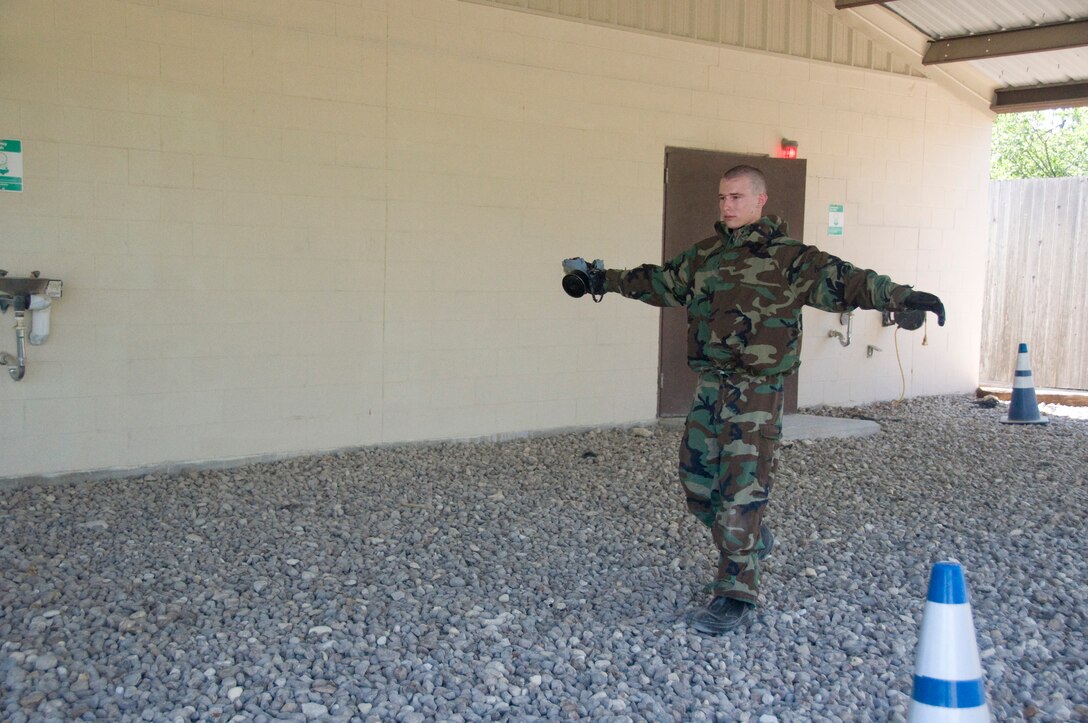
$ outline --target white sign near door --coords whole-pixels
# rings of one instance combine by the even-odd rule
[[[829,204],[828,231],[829,236],[842,236],[844,224],[844,207],[840,204]]]

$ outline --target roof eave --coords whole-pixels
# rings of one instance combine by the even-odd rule
[[[987,113],[994,113],[992,106],[995,90],[999,87],[993,80],[965,63],[923,66],[922,61],[929,47],[929,38],[908,23],[903,18],[880,7],[874,2],[867,2],[844,9],[837,9],[835,0],[815,0],[831,11],[838,10],[838,16],[847,24],[871,35],[883,39],[905,54],[918,74],[930,79],[973,107]]]

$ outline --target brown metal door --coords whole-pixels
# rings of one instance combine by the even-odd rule
[[[671,259],[699,240],[714,234],[713,224],[720,219],[717,200],[720,178],[727,169],[739,164],[748,164],[759,168],[767,177],[769,199],[763,211],[785,218],[791,238],[802,239],[805,197],[806,161],[802,159],[788,160],[763,156],[674,148],[666,148],[666,158],[663,260]],[[687,327],[686,310],[682,308],[664,308],[661,313],[658,416],[683,416],[688,413],[697,376],[687,367]],[[796,374],[787,377],[785,408],[789,413],[797,410],[797,378]]]

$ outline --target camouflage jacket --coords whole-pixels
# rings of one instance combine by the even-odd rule
[[[688,363],[694,371],[737,371],[758,377],[790,373],[798,367],[803,306],[808,305],[827,311],[844,312],[858,308],[896,311],[911,289],[873,271],[858,268],[845,261],[788,237],[783,220],[767,215],[754,223],[729,232],[721,223],[715,224],[716,235],[697,243],[662,266],[645,265],[629,270],[606,270],[606,290],[656,306],[686,306],[688,318]]]

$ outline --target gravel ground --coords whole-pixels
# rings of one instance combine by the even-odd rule
[[[940,559],[958,558],[967,572],[990,704],[996,720],[1088,720],[1088,540],[1088,420],[1053,415],[1048,427],[999,425],[1003,407],[984,409],[964,395],[814,412],[876,419],[883,430],[873,437],[799,442],[786,447],[769,517],[778,544],[767,564],[758,619],[750,628],[718,638],[700,637],[682,623],[683,612],[700,603],[714,563],[709,535],[684,512],[675,477],[678,428],[601,430],[504,442],[382,448],[211,471],[0,490],[0,720],[342,720],[381,721],[566,719],[684,721],[904,721],[930,565]]]

